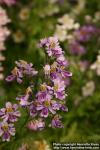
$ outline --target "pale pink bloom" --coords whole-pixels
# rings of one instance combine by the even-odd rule
[[[14,5],[16,2],[16,0],[0,0],[1,5],[3,3],[7,5],[8,6]]]
[[[44,129],[45,125],[45,123],[41,118],[37,120],[33,120],[29,122],[27,126],[28,128],[29,129],[35,131]]]
[[[50,64],[49,66],[48,64],[44,66],[44,71],[45,75],[50,75]]]
[[[5,10],[5,8],[4,10],[1,6],[0,8],[0,26],[5,25],[10,22],[10,19],[9,19]],[[2,0],[0,0],[0,1],[1,1]]]
[[[4,43],[8,36],[9,36],[10,32],[6,26],[6,24],[10,22],[10,19],[9,19],[5,10],[5,8],[4,10],[1,6],[0,9],[0,51],[2,51],[6,49],[5,46],[5,44]],[[4,61],[5,59],[4,55],[3,57],[1,53],[0,55],[0,61]],[[0,80],[3,80],[4,76],[3,78],[3,73],[1,73],[0,76]],[[0,4],[1,3],[4,1],[0,0]]]
[[[5,27],[0,27],[0,42],[4,42],[10,33],[10,31]]]

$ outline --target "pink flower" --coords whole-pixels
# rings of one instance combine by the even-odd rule
[[[40,42],[40,46],[43,47],[47,48],[46,49],[46,53],[47,51],[48,56],[53,57],[51,56],[56,57],[60,57],[58,56],[62,55],[63,52],[60,46],[59,45],[58,39],[55,37],[49,37],[49,38],[41,40]]]
[[[0,26],[4,26],[5,25],[11,21],[8,17],[6,12],[1,6],[0,8]]]
[[[10,20],[7,15],[5,10],[1,7],[0,8],[0,51],[2,51],[6,49],[5,47],[5,43],[4,43],[8,36],[9,36],[10,32],[5,25],[10,22]],[[0,79],[1,80],[3,80],[2,76]],[[4,61],[5,59],[1,60],[0,61]],[[3,77],[3,72],[2,75]],[[0,0],[0,2],[1,2],[1,1]],[[3,57],[2,56],[2,58],[3,58]]]
[[[40,118],[41,119],[30,121],[27,126],[30,130],[31,130],[35,131],[40,130],[40,131],[44,129],[45,125],[44,121]]]
[[[50,64],[49,66],[48,64],[44,66],[44,71],[45,75],[50,75]]]
[[[16,2],[16,0],[0,0],[1,5],[3,3],[7,5],[8,6],[14,5]]]

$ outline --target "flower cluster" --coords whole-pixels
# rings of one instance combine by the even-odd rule
[[[6,78],[6,81],[10,82],[14,80],[17,80],[18,83],[22,83],[23,82],[23,78],[25,75],[28,76],[32,77],[36,75],[38,72],[33,68],[33,64],[31,63],[28,64],[26,61],[20,60],[15,62],[16,66],[12,71],[11,73],[13,73]]]
[[[0,136],[1,136],[3,141],[10,141],[11,136],[14,136],[15,134],[15,128],[13,123],[16,122],[21,115],[18,109],[18,105],[16,104],[12,104],[11,102],[7,102],[5,108],[1,108],[0,111],[0,120],[2,120],[0,123]]]
[[[59,114],[60,111],[68,111],[68,109],[66,106],[66,100],[65,100],[67,95],[65,91],[66,89],[67,83],[67,79],[72,76],[72,73],[66,70],[68,63],[64,55],[64,52],[60,46],[58,41],[56,37],[51,37],[40,40],[40,44],[39,42],[40,47],[45,49],[46,57],[50,60],[44,66],[42,70],[42,75],[41,73],[41,69],[38,75],[39,77],[39,74],[41,79],[42,77],[43,82],[38,85],[37,83],[37,87],[38,86],[36,91],[34,90],[35,86],[35,82],[33,86],[28,85],[30,86],[26,89],[26,91],[24,95],[19,95],[15,98],[23,108],[27,108],[29,112],[31,118],[27,125],[28,128],[35,131],[44,129],[46,126],[56,128],[62,128],[63,126],[62,122],[61,121],[61,117]],[[21,60],[16,62],[17,67],[13,70],[11,75],[6,78],[6,79],[9,83],[9,81],[17,80],[18,83],[22,83],[22,79],[24,75],[30,76],[34,77],[38,72],[33,69],[32,66],[34,66],[30,63],[29,65],[27,62]],[[50,121],[48,123],[48,117]]]
[[[53,62],[50,64],[47,63],[44,67],[43,67],[46,80],[47,81],[40,85],[40,89],[37,93],[36,95],[36,99],[33,106],[34,110],[33,112],[31,108],[31,114],[33,117],[38,115],[40,118],[45,119],[49,117],[53,118],[52,119],[51,123],[48,125],[55,128],[57,127],[59,128],[63,127],[63,126],[60,119],[61,119],[61,116],[60,116],[56,113],[61,110],[62,111],[66,111],[68,110],[66,106],[65,105],[65,99],[67,95],[65,92],[66,84],[66,78],[67,78],[73,75],[69,72],[65,70],[66,67],[68,63],[65,58],[64,55],[64,53],[59,45],[57,38],[53,37],[48,37],[50,38],[42,39],[40,42],[40,47],[46,48],[45,49],[48,57],[49,57],[53,59],[54,57],[54,62]],[[35,127],[35,129],[39,128],[37,125],[36,128],[33,122],[30,122],[30,125],[32,129]],[[41,122],[39,118],[39,120],[43,127],[46,125],[44,124],[43,123],[43,119]],[[35,124],[37,124],[36,122]],[[39,126],[39,123],[38,124]]]
[[[3,69],[2,64],[1,62],[5,60],[5,58],[2,54],[1,52],[4,50],[5,50],[5,46],[4,43],[6,39],[10,33],[10,32],[5,25],[10,22],[10,20],[7,15],[5,10],[1,7],[0,8],[0,80],[4,79],[3,78],[3,72],[2,74]]]
[[[16,2],[16,0],[0,0],[0,3],[3,4],[3,3],[7,5],[8,6],[14,5]]]
[[[86,48],[84,47],[84,43],[88,42],[92,37],[98,35],[99,32],[100,34],[100,32],[99,28],[97,28],[93,25],[85,25],[81,27],[73,33],[73,39],[69,41],[69,48],[72,54],[78,55],[82,55],[82,54],[86,53]]]
[[[56,28],[55,35],[59,40],[63,42],[64,41],[67,39],[73,38],[72,37],[70,31],[75,30],[73,29],[78,29],[79,27],[79,23],[75,23],[74,19],[70,16],[67,14],[64,15],[64,16],[58,19],[58,23],[60,24],[57,24]]]

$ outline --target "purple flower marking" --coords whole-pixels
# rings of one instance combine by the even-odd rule
[[[20,60],[21,61],[17,61],[15,62],[18,68],[19,67],[21,71],[22,69],[23,74],[24,74],[28,75],[33,76],[37,75],[38,72],[34,70],[36,69],[32,68],[33,66],[33,64],[31,63],[28,64],[26,61]]]
[[[21,70],[16,67],[12,70],[11,74],[12,72],[12,74],[7,77],[6,80],[6,81],[11,82],[15,80],[17,80],[17,81],[20,85],[22,83],[22,79],[23,75]]]
[[[5,79],[7,80],[5,81],[12,82],[13,80],[17,80],[18,83],[22,83],[22,78],[23,80],[24,75],[30,76],[34,77],[33,76],[37,75],[38,72],[33,68],[33,64],[31,63],[28,64],[26,61],[21,60],[17,61],[14,63],[18,66],[14,68],[11,73],[13,73]]]
[[[57,63],[61,66],[65,66],[65,68],[68,64],[68,60],[67,62],[66,58],[62,55],[57,58]]]
[[[48,56],[52,57],[50,56],[58,57],[63,54],[63,52],[60,46],[59,45],[58,39],[55,37],[49,37],[49,38],[41,40],[40,43],[40,44],[41,47],[45,47],[46,49],[46,51],[48,55]]]
[[[40,90],[41,89],[36,95],[36,96],[39,102],[40,101],[41,102],[47,100],[52,99],[52,96],[53,92],[52,87],[48,86],[44,83],[40,86]]]
[[[6,105],[6,107],[1,109],[0,110],[0,116],[4,121],[15,122],[16,122],[21,115],[19,111],[18,110],[18,105],[16,104],[12,104],[11,102],[7,102]]]
[[[24,95],[16,97],[16,100],[19,100],[19,104],[22,106],[26,106],[30,104],[28,101],[29,97],[29,94],[25,94],[27,95]]]
[[[51,127],[56,128],[63,128],[63,125],[61,121],[59,116],[57,114],[55,117],[54,115],[54,119],[53,117],[51,124]]]
[[[86,51],[85,47],[82,46],[79,42],[75,41],[73,41],[73,42],[69,44],[69,48],[71,53],[74,54],[78,55],[82,55],[86,53]]]
[[[29,107],[30,112],[30,116],[33,117],[37,116],[36,104],[31,104]]]

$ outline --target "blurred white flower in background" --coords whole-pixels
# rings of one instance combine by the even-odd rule
[[[27,8],[22,8],[19,13],[19,17],[21,21],[27,21],[25,20],[29,19],[30,11],[30,9],[26,7]]]
[[[85,18],[84,18],[87,24],[88,22],[89,24],[92,23],[93,19],[92,16],[91,16],[87,14],[86,16],[85,14]]]
[[[89,81],[89,83],[88,81],[84,87],[82,87],[82,95],[85,97],[93,95],[93,93],[95,89],[95,85],[94,81]]]
[[[65,30],[78,29],[79,28],[79,24],[77,22],[76,24],[74,20],[70,15],[66,14],[64,16],[58,19],[58,22],[62,24],[63,28],[67,29]]]
[[[48,145],[47,141],[43,140],[41,141],[34,141],[34,146],[36,150],[51,150],[49,145]]]
[[[17,30],[14,34],[13,32],[13,35],[12,35],[15,43],[20,43],[24,41],[25,37],[22,31],[21,30]]]
[[[57,2],[59,0],[49,0],[49,3],[53,4]]]
[[[30,141],[33,143],[30,144],[26,143],[22,143],[22,145],[16,150],[51,150],[49,145],[46,140],[37,140],[35,141]]]
[[[89,62],[86,60],[82,61],[79,61],[78,64],[79,68],[81,72],[85,72],[88,68],[89,66]]]
[[[97,59],[90,67],[91,70],[95,70],[97,75],[100,76],[100,53],[97,57]]]
[[[97,11],[94,15],[93,22],[97,22],[100,21],[100,11]]]
[[[70,31],[72,31],[79,28],[80,27],[79,23],[76,23],[74,19],[69,15],[68,14],[64,14],[61,18],[58,19],[58,24],[56,25],[56,29],[54,35],[55,36],[61,41],[62,41],[62,42],[66,40],[66,39],[69,40],[73,38],[73,36],[72,36]]]
[[[77,6],[72,9],[72,13],[78,15],[76,14],[80,14],[85,7],[86,1],[87,0],[78,0],[78,4],[76,5]]]
[[[64,41],[67,39],[67,32],[62,26],[58,25],[56,27],[55,35],[59,40],[63,42]]]

